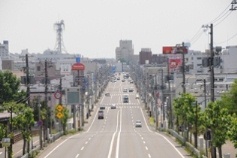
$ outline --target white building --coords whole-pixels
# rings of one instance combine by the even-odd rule
[[[132,43],[132,41],[130,40],[120,40],[120,43],[119,47],[116,48],[116,59],[117,61],[121,60],[122,62],[124,61],[128,63],[129,63],[130,60],[131,62],[132,57],[134,54],[134,49]]]

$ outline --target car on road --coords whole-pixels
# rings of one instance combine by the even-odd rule
[[[134,91],[133,88],[129,88],[129,92],[133,92]]]
[[[104,111],[100,110],[98,112],[98,119],[104,119]]]
[[[138,99],[139,99],[139,94],[136,94],[135,98]]]
[[[105,96],[110,96],[110,93],[105,93]]]
[[[106,107],[102,106],[101,105],[100,110],[104,110],[105,108]]]
[[[135,127],[142,127],[142,124],[140,120],[136,120],[135,125]]]
[[[125,88],[124,87],[123,92],[127,92],[127,88]]]
[[[112,104],[111,107],[111,109],[116,109],[116,105],[114,104]]]

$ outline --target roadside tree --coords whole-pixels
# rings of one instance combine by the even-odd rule
[[[207,108],[205,109],[204,114],[204,125],[206,128],[211,130],[211,139],[213,147],[217,147],[218,148],[218,152],[220,156],[220,158],[222,157],[222,146],[228,138],[228,135],[227,135],[229,128],[231,120],[231,116],[229,114],[227,109],[225,108],[223,108],[223,101],[219,100],[214,102],[209,103]]]

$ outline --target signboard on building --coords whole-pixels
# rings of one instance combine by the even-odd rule
[[[163,54],[183,54],[181,53],[187,54],[188,50],[187,51],[187,47],[183,46],[185,47],[181,46],[163,46],[162,50]]]
[[[182,64],[182,59],[178,58],[174,59],[169,59],[169,66],[170,72],[173,72],[179,69],[179,68]]]

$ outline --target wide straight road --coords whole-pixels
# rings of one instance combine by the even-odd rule
[[[96,110],[92,119],[85,131],[55,143],[55,145],[51,145],[40,154],[40,157],[51,158],[123,158],[182,158],[189,157],[187,153],[179,145],[174,142],[174,140],[151,129],[148,125],[147,120],[148,120],[143,112],[143,108],[139,100],[135,98],[136,94],[136,90],[134,84],[129,82],[127,78],[123,83],[122,81],[123,77],[121,74],[116,77],[120,77],[120,81],[116,79],[116,82],[110,82],[104,93],[108,93],[111,95],[107,96],[103,95],[100,102],[100,105],[96,107]],[[98,119],[97,113],[101,106],[105,107],[104,112],[104,119]],[[123,103],[123,95],[128,93],[129,99],[129,103]],[[135,127],[136,120],[141,120],[142,123],[142,127]],[[132,92],[123,92],[124,88],[130,89],[131,87],[134,91]],[[116,104],[116,109],[111,109],[111,104]]]

